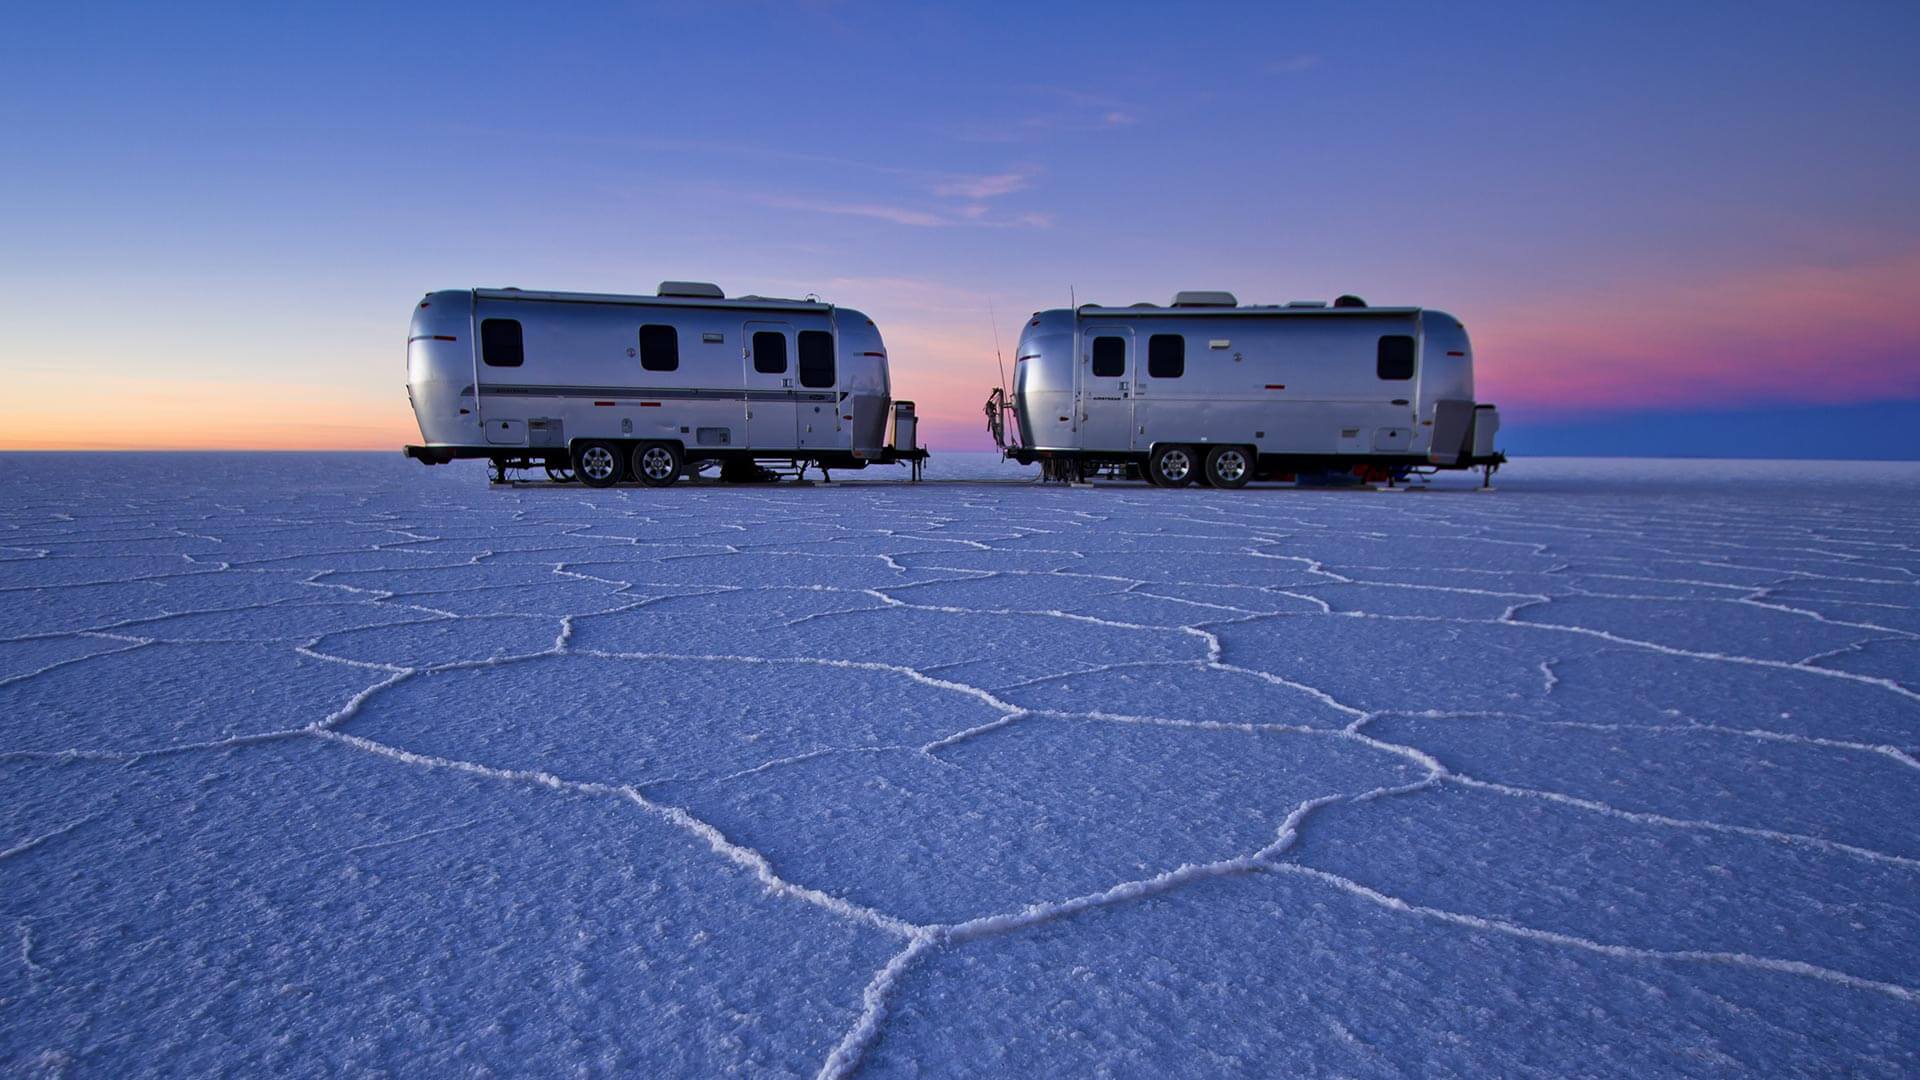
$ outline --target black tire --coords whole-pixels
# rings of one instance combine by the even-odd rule
[[[1253,454],[1245,448],[1234,446],[1220,446],[1212,449],[1207,456],[1203,477],[1210,486],[1226,489],[1241,489],[1252,479],[1256,460]]]
[[[579,476],[572,465],[549,459],[544,465],[545,471],[551,481],[557,483],[573,483]]]
[[[684,459],[678,447],[670,443],[645,443],[635,448],[632,459],[632,472],[643,485],[655,487],[669,486],[678,480],[684,465]]]
[[[1148,474],[1152,481],[1159,486],[1174,488],[1185,487],[1194,480],[1200,464],[1192,448],[1180,445],[1163,445],[1155,450],[1148,461]]]
[[[580,481],[589,487],[602,488],[612,487],[621,479],[623,467],[623,454],[618,446],[610,442],[592,441],[576,445],[574,452],[573,471]]]

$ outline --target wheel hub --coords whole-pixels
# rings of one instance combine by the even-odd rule
[[[616,466],[612,453],[601,447],[591,447],[583,454],[581,466],[585,473],[597,480],[611,476]]]
[[[672,472],[672,455],[665,450],[655,447],[645,452],[642,457],[642,470],[648,476],[655,479],[664,478]]]

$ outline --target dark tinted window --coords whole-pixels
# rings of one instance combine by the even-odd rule
[[[811,388],[832,388],[835,384],[835,350],[833,337],[828,331],[800,331],[798,338],[798,373],[801,386]]]
[[[639,351],[642,368],[647,371],[668,372],[677,370],[678,364],[677,332],[675,326],[650,324],[641,326],[639,333]]]
[[[518,367],[524,363],[524,351],[521,323],[515,319],[483,319],[481,326],[482,359],[487,366]]]
[[[762,374],[784,374],[788,368],[785,333],[774,331],[760,331],[753,334],[752,347],[754,370]]]
[[[1178,378],[1184,374],[1184,336],[1175,334],[1155,334],[1149,340],[1148,375],[1153,378],[1162,379]]]
[[[1091,368],[1092,375],[1105,378],[1120,377],[1125,376],[1126,358],[1126,342],[1124,338],[1113,336],[1101,336],[1094,339],[1092,347]]]
[[[1413,377],[1415,364],[1415,338],[1408,335],[1386,335],[1379,339],[1377,355],[1377,375],[1381,380],[1408,380]]]

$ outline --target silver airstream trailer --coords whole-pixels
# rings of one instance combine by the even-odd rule
[[[1418,470],[1482,468],[1488,474],[1506,459],[1493,447],[1499,421],[1494,406],[1475,403],[1471,347],[1462,323],[1446,313],[1407,307],[1369,307],[1357,298],[1279,306],[1240,306],[1229,292],[1181,292],[1169,306],[1082,307],[1036,312],[1026,324],[1016,349],[1010,397],[997,387],[986,408],[991,433],[1004,454],[1025,464],[1040,462],[1047,478],[1077,481],[1097,472],[1137,476],[1167,487],[1199,482],[1233,489],[1253,479],[1344,473],[1390,482]]]
[[[407,456],[431,465],[468,457],[491,461],[497,480],[510,468],[544,468],[552,478],[608,487],[628,476],[655,487],[672,483],[688,470],[719,464],[723,475],[764,477],[763,464],[857,469],[874,462],[912,462],[916,471],[925,451],[887,445],[891,387],[885,346],[873,321],[857,311],[811,300],[726,296],[706,283],[664,282],[653,297],[483,289],[431,292],[415,306],[408,338],[407,387],[424,442],[404,448]]]

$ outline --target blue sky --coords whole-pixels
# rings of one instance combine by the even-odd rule
[[[899,385],[953,446],[979,441],[971,418],[994,376],[991,307],[1007,342],[1025,312],[1068,301],[1163,299],[1179,288],[1228,288],[1250,302],[1358,294],[1454,311],[1476,335],[1483,396],[1507,405],[1511,430],[1657,409],[1716,410],[1920,401],[1920,337],[1905,313],[1920,294],[1918,5],[1861,3],[1816,10],[1777,4],[1380,6],[1222,5],[1179,14],[1154,5],[936,7],[852,4],[626,5],[549,14],[528,5],[303,8],[76,6],[7,12],[0,42],[0,117],[14,146],[0,180],[0,316],[12,329],[0,371],[22,391],[0,415],[15,431],[81,431],[93,414],[64,404],[95,389],[145,403],[142,418],[88,435],[87,445],[157,445],[197,424],[205,445],[392,445],[410,434],[400,373],[405,308],[426,290],[482,284],[647,292],[662,278],[714,279],[730,291],[819,295],[872,313],[888,336]]]

